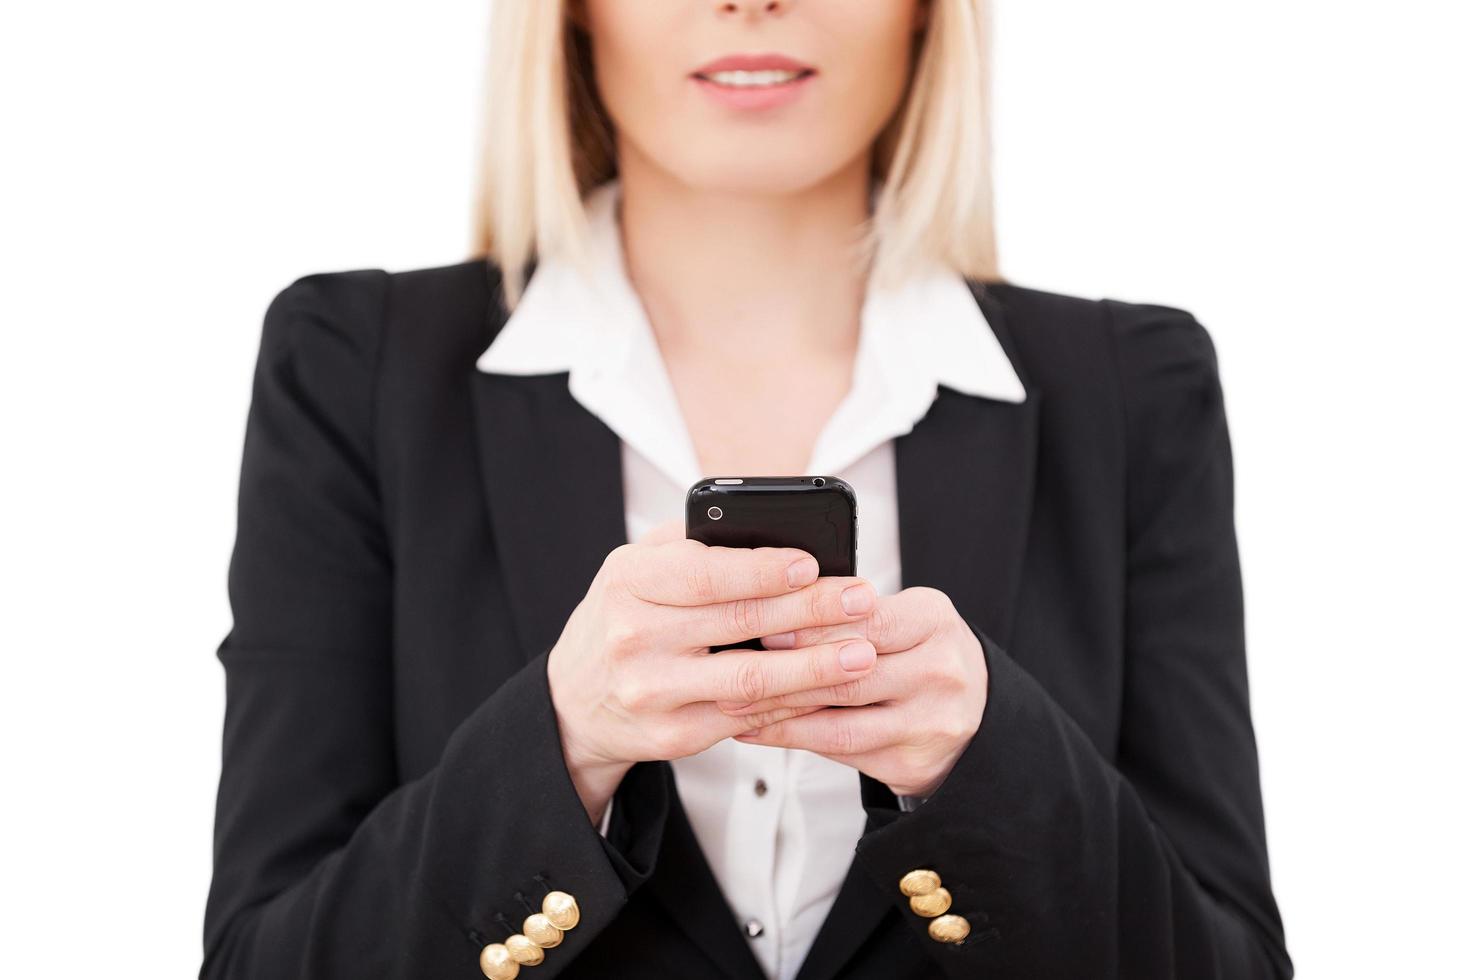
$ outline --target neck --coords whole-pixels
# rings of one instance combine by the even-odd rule
[[[828,353],[852,351],[857,341],[867,268],[847,261],[869,212],[869,159],[863,157],[825,181],[795,190],[704,189],[681,182],[622,146],[620,181],[619,223],[627,275],[641,299],[661,347],[668,352],[702,350],[706,356],[751,355],[753,350]]]

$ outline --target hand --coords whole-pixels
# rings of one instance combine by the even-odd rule
[[[708,647],[772,633],[854,622],[874,609],[875,588],[860,577],[820,577],[816,559],[797,548],[715,548],[679,536],[673,521],[635,543],[617,547],[607,557],[548,657],[548,679],[568,767],[580,796],[595,823],[630,765],[641,760],[669,760],[694,754],[749,727],[816,711],[808,705],[783,706],[737,718],[723,713],[714,703],[719,699],[751,701],[837,685],[871,671],[877,659],[872,644],[837,638],[781,653],[737,649],[711,654]],[[841,663],[840,647],[858,647],[859,659]]]
[[[794,651],[826,649],[848,637],[868,638],[880,655],[874,670],[827,688],[812,688],[756,700],[719,702],[720,707],[734,718],[756,718],[751,733],[733,736],[743,742],[806,749],[853,767],[886,784],[897,795],[928,797],[938,789],[980,726],[987,696],[988,676],[981,643],[944,593],[927,587],[913,587],[879,599],[873,613],[858,622],[801,629],[762,638],[766,648]],[[788,707],[816,707],[820,710],[782,720],[772,720],[768,712]]]

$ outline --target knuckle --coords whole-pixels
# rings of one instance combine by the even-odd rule
[[[613,573],[625,573],[637,558],[638,546],[627,542],[619,545],[610,551],[606,557],[602,567]]]
[[[837,653],[838,645],[828,645],[814,650],[806,659],[805,665],[806,681],[805,687],[811,688],[829,686],[830,678],[837,670]]]
[[[950,717],[940,724],[940,734],[945,743],[949,745],[959,743],[971,736],[972,732],[967,724],[959,717]]]
[[[634,713],[642,712],[649,703],[652,696],[648,682],[640,673],[631,672],[619,678],[614,683],[610,694],[622,708]]]
[[[954,611],[952,603],[948,595],[940,590],[930,587],[923,587],[923,594],[926,600],[925,606],[929,620],[928,624],[932,633],[938,630],[948,622],[951,615]]]
[[[747,702],[756,702],[764,700],[768,686],[762,664],[754,657],[742,661],[736,669],[733,680],[735,696]]]
[[[927,689],[933,690],[939,687],[945,687],[949,685],[953,677],[950,667],[942,658],[934,656],[925,656],[920,658],[920,662],[917,668],[920,680]]]
[[[651,747],[660,759],[667,760],[679,758],[686,754],[687,735],[679,724],[673,722],[660,726],[650,738]]]
[[[944,593],[934,587],[928,586],[915,586],[913,589],[913,594],[923,601],[928,603],[937,601],[937,597],[944,597]]]
[[[730,625],[744,637],[763,635],[763,625],[766,619],[763,602],[754,596],[734,600],[728,605]]]
[[[854,752],[856,747],[855,735],[851,725],[842,722],[829,726],[825,739],[829,746],[828,750],[836,754],[850,754]]]
[[[707,604],[715,600],[719,592],[715,576],[709,562],[698,560],[688,560],[683,571],[686,589],[689,596],[701,604]]]
[[[844,620],[840,596],[843,586],[838,583],[831,583],[822,588],[808,587],[806,596],[805,611],[809,623],[814,625]]]
[[[885,603],[878,603],[868,618],[867,634],[870,641],[878,643],[894,634],[898,626],[897,617],[893,605]]]
[[[797,713],[798,709],[791,707],[778,707],[742,717],[746,728],[761,728],[792,716]]]
[[[865,703],[866,689],[865,678],[859,678],[841,682],[829,689],[830,699],[843,704],[860,704]]]
[[[965,663],[957,653],[951,652],[944,660],[943,670],[947,687],[958,692],[965,690],[968,685],[968,671]]]
[[[749,582],[752,592],[757,595],[769,595],[787,591],[786,566],[779,558],[764,555],[751,569]]]
[[[599,573],[603,578],[606,586],[628,592],[634,591],[638,586],[641,557],[640,546],[630,543],[620,545],[607,555]]]
[[[642,622],[634,618],[620,618],[609,624],[606,634],[606,644],[611,655],[618,658],[626,657],[641,650],[648,638],[647,630]]]

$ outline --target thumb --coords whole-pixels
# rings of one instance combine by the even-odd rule
[[[671,541],[682,540],[685,536],[684,519],[675,518],[656,525],[639,538],[638,544],[661,544]]]

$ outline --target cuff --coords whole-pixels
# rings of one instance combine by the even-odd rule
[[[429,825],[436,830],[423,862],[427,877],[472,941],[504,941],[510,927],[518,930],[528,913],[527,901],[536,906],[549,888],[569,893],[579,905],[581,919],[549,956],[570,962],[616,917],[631,892],[652,875],[671,796],[668,768],[641,762],[627,772],[618,792],[625,799],[611,816],[607,838],[592,825],[568,771],[546,672],[548,652],[543,652],[506,681],[471,713],[452,734],[438,768],[436,785],[429,801]],[[469,952],[472,965],[480,949]]]
[[[902,812],[912,812],[921,804],[925,802],[928,797],[922,796],[917,796],[897,795],[897,801],[899,808]]]

